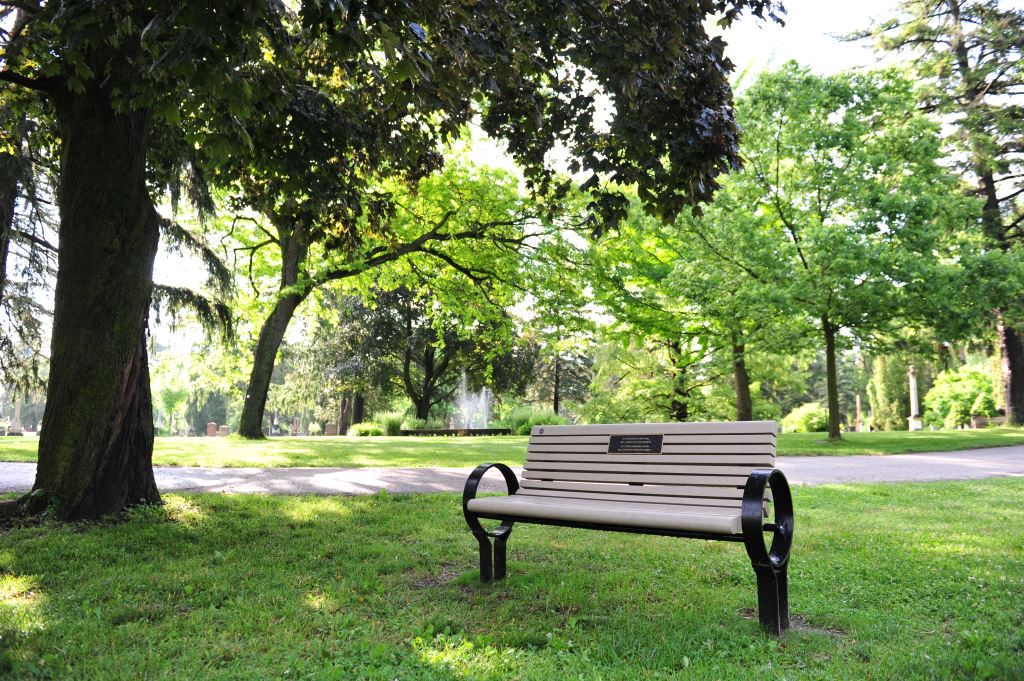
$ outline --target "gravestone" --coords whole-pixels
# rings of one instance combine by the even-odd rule
[[[229,427],[226,425],[221,425],[217,432],[217,436],[223,437],[229,435]]]
[[[324,434],[327,436],[334,436],[338,435],[338,428],[337,424],[333,423],[328,423],[325,428]]]
[[[913,431],[918,431],[923,429],[923,422],[920,414],[918,398],[918,387],[915,367],[912,364],[908,369],[908,373],[910,400],[910,415],[908,421],[908,430]]]
[[[218,427],[215,422],[209,422],[207,425],[206,435],[209,437],[213,437],[217,435]]]
[[[24,433],[22,424],[20,419],[22,400],[18,397],[15,401],[13,419],[8,426],[6,434],[10,436],[23,436]]]

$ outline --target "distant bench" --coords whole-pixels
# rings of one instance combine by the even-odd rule
[[[979,428],[984,428],[992,426],[1000,426],[1005,425],[1006,418],[1003,416],[989,417],[977,415],[971,415],[971,427],[976,429]]]
[[[714,540],[743,542],[756,574],[760,623],[765,630],[777,636],[789,626],[787,568],[793,533],[793,511],[790,491],[785,476],[775,466],[776,422],[770,421],[726,423],[672,423],[534,427],[531,434],[521,484],[508,466],[498,463],[477,466],[466,482],[463,498],[464,516],[479,545],[481,581],[488,582],[506,577],[506,543],[515,522]],[[482,476],[493,467],[504,475],[509,495],[475,498]],[[486,530],[479,519],[501,520],[496,530]],[[766,547],[765,532],[773,535],[770,548]],[[774,506],[774,522],[767,521]]]

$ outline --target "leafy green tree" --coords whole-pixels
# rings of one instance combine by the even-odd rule
[[[782,427],[784,432],[808,433],[813,432],[826,432],[828,428],[829,415],[827,409],[818,402],[810,402],[797,407],[783,419]]]
[[[293,315],[310,294],[322,285],[371,274],[388,264],[404,261],[401,269],[423,270],[431,258],[453,270],[456,276],[479,282],[495,273],[495,264],[515,255],[523,242],[527,221],[533,216],[518,193],[515,178],[507,173],[451,163],[442,171],[419,180],[411,188],[395,183],[379,194],[379,205],[355,227],[347,223],[344,215],[332,218],[325,208],[326,197],[306,203],[289,200],[257,183],[252,195],[263,197],[269,205],[254,202],[269,219],[259,230],[249,230],[256,242],[244,245],[251,258],[258,249],[274,247],[272,271],[279,273],[278,291],[268,303],[269,313],[261,323],[241,419],[240,432],[245,437],[262,437],[265,405],[277,353]],[[302,152],[292,162],[309,165],[301,159],[316,156]],[[298,190],[286,182],[281,190],[289,195]],[[337,150],[328,145],[317,154],[337,154]],[[310,130],[300,138],[318,137]],[[346,236],[345,228],[355,230]],[[306,218],[295,215],[309,213]]]
[[[909,318],[922,318],[951,299],[952,290],[940,284],[956,280],[947,270],[955,270],[960,243],[950,239],[947,225],[965,221],[963,206],[957,201],[956,180],[941,167],[938,125],[916,111],[912,83],[892,71],[817,76],[791,62],[777,72],[764,74],[744,93],[737,108],[745,131],[745,169],[731,176],[712,213],[693,224],[692,231],[718,259],[749,280],[766,301],[779,309],[814,321],[824,345],[830,439],[839,439],[841,418],[837,361],[842,346],[852,338],[866,340]]]
[[[56,250],[51,237],[56,222],[48,198],[55,170],[55,160],[50,152],[53,134],[52,126],[47,124],[38,98],[32,93],[21,92],[7,84],[0,84],[0,383],[24,395],[43,386],[42,377],[46,361],[43,346],[45,320],[50,312],[39,301],[46,298],[46,288],[55,271]]]
[[[51,105],[59,129],[60,161],[56,190],[60,215],[59,248],[47,400],[35,486],[59,501],[59,513],[66,518],[97,517],[139,502],[159,500],[151,465],[153,429],[145,330],[152,292],[152,269],[162,222],[149,191],[160,167],[168,170],[202,145],[203,132],[229,123],[246,105],[247,95],[262,94],[251,67],[264,49],[273,50],[280,36],[267,28],[284,21],[277,4],[241,1],[212,14],[198,5],[181,2],[152,7],[130,2],[28,2],[0,4],[5,20],[16,10],[18,30],[3,33],[0,80],[39,93]],[[162,123],[170,117],[192,121],[196,135],[185,144],[162,144],[182,136]]]
[[[553,414],[560,414],[565,397],[578,403],[582,402],[591,379],[590,362],[584,351],[593,329],[593,323],[586,313],[590,300],[586,290],[591,280],[586,258],[580,247],[586,239],[569,225],[556,223],[526,259],[525,286],[533,298],[531,307],[532,317],[527,323],[539,344],[540,360],[537,373],[536,394],[539,400],[551,402]]]
[[[958,369],[941,372],[937,377],[933,386],[925,396],[926,406],[924,420],[926,424],[946,428],[955,428],[969,424],[973,408],[976,403],[985,408],[994,407],[993,393],[994,389],[990,373],[983,367],[976,364],[967,364]]]
[[[668,370],[676,385],[674,419],[690,418],[690,404],[707,387],[724,383],[723,378],[731,375],[736,419],[751,420],[754,411],[749,366],[751,354],[757,350],[768,352],[785,348],[791,350],[802,343],[799,317],[783,313],[769,305],[771,293],[727,262],[708,268],[707,263],[718,259],[707,243],[694,237],[694,217],[680,216],[676,222],[667,224],[644,214],[637,203],[618,229],[618,238],[600,241],[587,251],[590,265],[585,278],[593,287],[597,303],[618,322],[619,332],[636,334],[648,342],[660,341],[675,360]],[[718,203],[708,208],[704,219],[716,225],[723,213]]]
[[[926,108],[942,116],[950,146],[949,163],[970,182],[969,193],[980,198],[977,209],[982,234],[996,247],[1005,251],[1019,248],[1024,233],[1024,118],[1021,114],[1024,82],[1024,9],[994,0],[903,0],[895,16],[851,37],[876,39],[879,50],[905,52],[912,56],[911,65],[919,79],[919,95]],[[1019,281],[1013,281],[1013,286],[976,287],[973,291],[974,296],[994,295],[993,303],[983,310],[997,309],[995,324],[1004,358],[1003,390],[1009,421],[1024,424],[1024,309]]]
[[[909,414],[909,389],[908,374],[909,364],[905,359],[892,355],[878,355],[871,361],[871,376],[868,386],[867,392],[871,413],[871,425],[876,430],[889,431],[904,430],[907,425],[906,419]]]
[[[642,348],[658,357],[669,386],[668,417],[678,422],[690,419],[703,385],[717,378],[707,372],[713,371],[714,337],[690,299],[681,298],[673,287],[673,271],[679,255],[665,240],[666,233],[660,221],[645,215],[635,207],[628,218],[619,225],[616,238],[599,240],[587,252],[589,262],[587,275],[597,306],[615,320],[602,329],[604,336],[624,347]]]
[[[594,349],[594,377],[590,386],[590,398],[579,408],[579,417],[583,422],[598,423],[637,422],[655,422],[671,420],[675,386],[666,367],[663,347],[645,345],[637,338],[606,340]]]
[[[474,101],[485,102],[482,120],[487,132],[509,139],[511,153],[528,169],[527,177],[542,193],[551,176],[543,160],[557,139],[565,140],[580,168],[593,173],[617,173],[624,182],[639,185],[645,202],[669,215],[712,196],[718,175],[736,160],[737,129],[732,117],[723,40],[709,37],[703,24],[710,13],[722,13],[727,24],[748,6],[758,16],[774,8],[764,0],[713,0],[681,9],[674,2],[622,3],[612,13],[605,2],[489,2],[482,6],[436,0],[352,3],[302,2],[295,15],[282,3],[247,0],[222,1],[215,7],[178,0],[164,2],[0,1],[0,21],[13,27],[0,35],[0,81],[41,94],[54,109],[60,141],[59,179],[60,239],[47,404],[35,486],[58,500],[62,517],[95,517],[159,498],[152,472],[152,410],[145,333],[161,219],[153,204],[158,183],[175,184],[183,167],[204,168],[253,151],[242,121],[259,109],[280,107],[287,88],[311,82],[292,47],[323,43],[321,76],[379,84],[366,90],[380,96],[352,100],[353,130],[385,109],[434,112],[456,124],[470,119]],[[609,125],[597,125],[594,85],[612,97],[615,111]],[[623,203],[615,192],[601,192],[594,205],[598,214],[614,219]]]

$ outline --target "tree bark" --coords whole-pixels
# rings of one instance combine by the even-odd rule
[[[356,393],[353,402],[353,423],[362,423],[365,419],[365,396],[361,393]]]
[[[342,397],[339,409],[338,418],[338,432],[341,436],[347,433],[351,424],[350,416],[351,406],[351,400],[350,395],[346,392]]]
[[[7,265],[12,234],[19,185],[18,176],[18,160],[10,154],[0,154],[0,301],[2,301],[5,293],[7,278]]]
[[[749,376],[745,360],[745,344],[734,342],[732,348],[732,357],[736,403],[737,421],[749,421],[753,418]]]
[[[1019,425],[1024,424],[1024,339],[1017,329],[1005,326],[1000,315],[997,327],[999,336],[1002,363],[1003,385],[1006,421],[1008,425]]]
[[[423,372],[418,399],[411,395],[409,396],[413,397],[416,409],[416,418],[425,420],[428,419],[432,403],[435,386],[435,378],[434,373],[436,368],[434,362],[436,353],[433,347],[428,344],[424,349],[422,367]]]
[[[668,343],[672,366],[671,374],[672,382],[672,390],[670,402],[670,417],[673,421],[684,422],[688,420],[689,414],[689,395],[690,391],[687,385],[688,367],[681,362],[682,354],[680,345],[677,341]]]
[[[826,344],[827,403],[828,415],[828,440],[841,440],[836,355],[836,334],[839,328],[832,324],[827,316],[823,316],[821,321]]]
[[[243,438],[260,439],[264,437],[263,425],[268,394],[277,355],[291,319],[308,292],[299,292],[294,289],[298,281],[300,268],[305,259],[309,247],[306,232],[302,225],[279,225],[278,230],[282,261],[280,295],[271,313],[260,330],[240,420],[239,433]]]
[[[239,433],[243,437],[257,439],[264,437],[263,425],[268,394],[278,351],[285,335],[288,325],[303,297],[297,294],[290,294],[279,298],[272,312],[262,326],[254,353],[253,362],[240,420]]]
[[[58,202],[61,218],[50,371],[34,489],[47,491],[58,516],[68,519],[94,518],[119,511],[134,504],[160,502],[152,468],[153,424],[146,341],[147,316],[151,298],[153,265],[159,238],[158,218],[146,186],[146,140],[149,116],[145,110],[114,112],[107,94],[99,84],[90,83],[84,93],[57,97],[56,106],[62,141]]]
[[[560,414],[560,408],[561,358],[560,354],[556,353],[554,360],[553,400],[553,410],[555,414]]]

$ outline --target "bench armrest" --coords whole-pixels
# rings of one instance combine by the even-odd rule
[[[776,468],[769,469],[757,469],[751,472],[745,485],[741,510],[741,522],[746,550],[753,564],[781,568],[787,564],[792,543],[794,525],[792,498],[788,482],[782,471]],[[764,525],[764,494],[766,487],[770,487],[775,511],[775,524]],[[774,534],[770,549],[766,548],[763,533],[769,530]]]
[[[480,465],[472,471],[465,484],[462,503],[464,516],[468,524],[475,535],[482,535],[497,536],[506,535],[511,531],[512,523],[508,521],[503,522],[500,527],[492,531],[484,529],[477,518],[468,508],[469,501],[475,498],[481,480],[486,472],[492,468],[499,470],[505,479],[509,495],[513,495],[519,490],[519,484],[515,474],[507,465],[500,463],[487,463]]]

